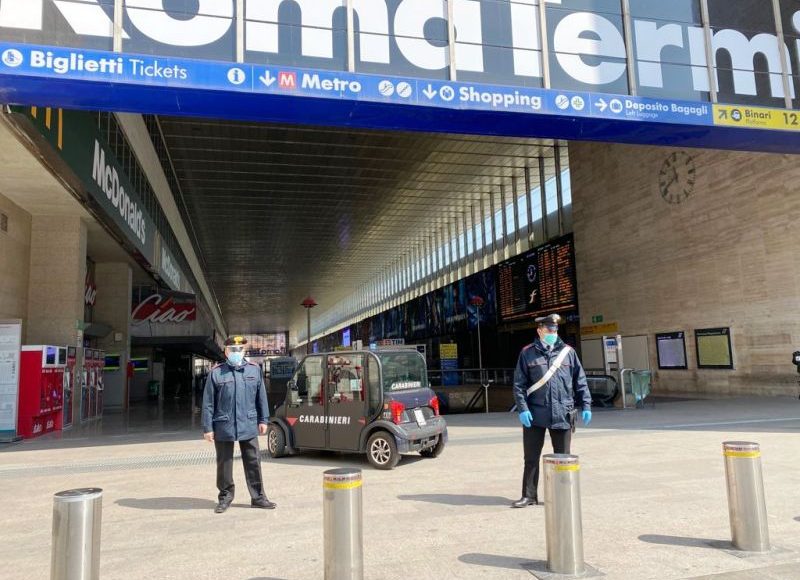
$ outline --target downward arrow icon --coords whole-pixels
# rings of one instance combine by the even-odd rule
[[[596,105],[600,111],[600,112],[604,112],[608,107],[608,105],[604,99],[600,98],[596,103]]]
[[[258,78],[266,87],[269,87],[276,82],[277,78],[272,76],[270,72],[266,70],[266,72]]]
[[[437,92],[438,91],[434,90],[432,85],[428,84],[427,88],[423,91],[423,94],[430,100],[431,100],[436,96]]]

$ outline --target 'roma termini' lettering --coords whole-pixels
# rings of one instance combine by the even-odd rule
[[[635,61],[629,64],[620,17],[571,8],[569,0],[541,0],[560,9],[548,12],[546,30],[542,30],[538,0],[451,0],[454,38],[449,38],[448,9],[446,0],[351,0],[357,24],[356,66],[368,65],[368,71],[389,74],[401,67],[405,74],[410,66],[423,76],[449,68],[452,42],[456,71],[488,74],[498,61],[521,80],[543,77],[543,59],[548,59],[552,73],[560,73],[587,87],[608,87],[624,79],[630,65],[634,67],[640,87],[666,90],[665,73],[679,63],[687,68],[687,82],[694,91],[709,92],[705,30],[699,25],[642,18],[633,19],[631,31]],[[235,20],[243,17],[245,58],[249,61],[267,62],[271,55],[279,55],[293,44],[285,41],[289,28],[300,34],[299,56],[314,61],[342,59],[336,47],[347,7],[347,0],[244,0],[244,14],[236,14],[236,0],[195,0],[183,15],[165,8],[166,0],[127,0],[123,5],[123,50],[131,52],[161,54],[159,46],[203,51],[201,58],[208,58],[208,48],[226,39],[231,48],[236,31]],[[792,76],[800,58],[800,10],[783,27],[789,43],[781,43],[776,33],[745,34],[747,23],[743,15],[742,30],[713,27],[709,40],[714,67],[723,57],[737,95],[758,95],[757,76],[765,76],[771,98],[786,97],[782,74],[784,65]],[[42,32],[38,39],[42,44],[69,36],[111,38],[113,34],[113,5],[99,0],[1,0],[0,5],[0,28]],[[543,54],[543,34],[547,33],[552,60]],[[489,23],[483,19],[499,10],[507,13]],[[231,60],[232,50],[226,49],[219,54],[219,60]],[[116,67],[121,65],[111,61],[92,66]],[[285,19],[299,17],[299,26]],[[174,78],[181,78],[181,71],[174,71]],[[796,92],[790,82],[790,97]]]

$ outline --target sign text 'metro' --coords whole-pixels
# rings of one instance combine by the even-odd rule
[[[118,39],[124,52],[220,60],[278,64],[314,68],[347,69],[348,45],[356,47],[352,60],[357,71],[445,79],[453,66],[459,80],[542,87],[547,77],[552,88],[704,100],[712,89],[720,91],[722,101],[771,104],[795,97],[800,60],[800,4],[795,0],[780,0],[780,14],[772,14],[772,3],[754,0],[708,0],[711,26],[703,28],[699,0],[629,0],[631,46],[626,46],[625,21],[620,0],[540,0],[490,0],[435,0],[352,0],[354,29],[348,31],[347,0],[243,0],[244,14],[237,14],[236,0],[125,0]],[[107,0],[0,0],[0,39],[85,48],[111,49],[114,32],[114,3]],[[708,55],[712,55],[714,74],[709,74]]]

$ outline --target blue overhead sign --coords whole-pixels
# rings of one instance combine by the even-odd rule
[[[614,135],[635,134],[634,125],[655,124],[714,128],[714,114],[709,103],[473,83],[443,81],[274,66],[264,66],[9,43],[0,43],[0,99],[8,103],[150,112],[173,114],[178,113],[243,118],[239,98],[247,97],[249,119],[315,122],[330,116],[330,123],[350,124],[338,121],[332,104],[319,111],[319,102],[390,105],[395,114],[388,120],[378,122],[375,115],[361,126],[368,126],[500,134],[522,134],[494,124],[482,117],[463,130],[455,126],[425,126],[420,122],[404,124],[419,108],[477,113],[510,113],[536,120],[560,119],[561,125],[535,125],[542,130],[529,136],[566,138],[589,138],[614,140]],[[665,142],[642,135],[630,138],[635,142]],[[293,105],[273,106],[279,97],[290,97]],[[594,124],[574,125],[575,120],[593,120]],[[69,88],[66,92],[57,89],[59,81]],[[86,94],[75,96],[77,86]],[[311,116],[315,103],[318,111]]]
[[[710,125],[714,122],[709,104],[529,88],[440,81],[281,67],[246,65],[138,55],[120,55],[108,52],[13,44],[0,44],[0,74],[5,75],[35,77],[207,91],[220,91],[386,103],[404,105],[501,112],[595,117],[646,122],[679,123]]]

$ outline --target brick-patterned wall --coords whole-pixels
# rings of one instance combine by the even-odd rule
[[[664,161],[676,149],[570,142],[570,159],[580,308],[585,325],[593,314],[602,314],[606,322],[617,322],[623,335],[647,334],[650,338],[651,368],[657,369],[654,333],[686,330],[689,371],[657,371],[656,388],[663,392],[691,392],[713,394],[798,394],[797,376],[790,354],[800,348],[800,156],[761,154],[687,149],[697,167],[697,182],[691,198],[678,205],[670,205],[660,197],[658,175]],[[731,326],[736,370],[697,370],[693,329]]]

